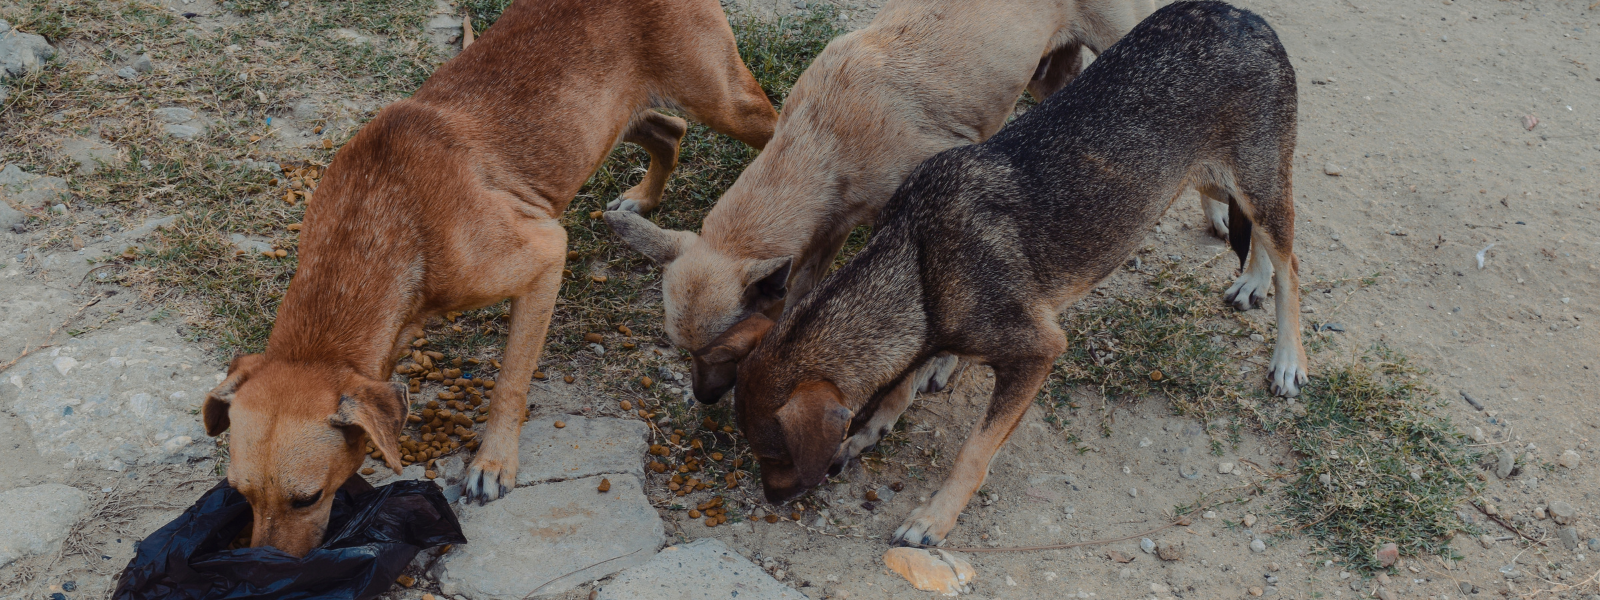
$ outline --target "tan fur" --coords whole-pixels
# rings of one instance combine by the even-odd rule
[[[491,501],[515,486],[519,434],[530,377],[536,369],[561,282],[567,236],[558,221],[574,194],[620,139],[644,145],[653,157],[646,181],[628,193],[653,206],[673,165],[684,122],[649,111],[650,106],[671,105],[722,132],[759,148],[768,141],[777,115],[739,58],[727,19],[714,0],[523,0],[509,7],[491,30],[438,71],[414,96],[387,107],[337,154],[306,216],[298,270],[285,296],[265,354],[238,359],[205,405],[205,422],[213,436],[231,427],[230,482],[250,500],[255,516],[255,542],[301,556],[321,542],[334,490],[357,471],[368,439],[380,449],[389,468],[400,469],[397,439],[408,408],[405,389],[389,385],[395,353],[434,315],[511,300],[511,328],[482,446],[471,464],[467,496]]]
[[[1103,51],[1154,9],[1152,0],[1037,0],[999,3],[976,0],[892,0],[865,29],[836,38],[798,80],[786,103],[771,144],[745,171],[706,217],[700,235],[657,230],[639,217],[608,212],[608,222],[635,221],[621,237],[662,264],[667,336],[682,349],[698,350],[735,323],[758,311],[776,319],[783,303],[765,310],[750,304],[751,288],[773,272],[757,265],[778,257],[792,260],[784,296],[790,301],[806,294],[825,273],[853,228],[870,223],[912,167],[941,150],[984,140],[1001,128],[1025,88],[1041,98],[1067,84],[1081,67],[1080,48]]]

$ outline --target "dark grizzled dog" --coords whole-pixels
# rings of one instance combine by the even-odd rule
[[[886,393],[932,356],[947,351],[993,367],[996,382],[987,413],[966,442],[940,491],[894,532],[896,544],[940,544],[987,473],[990,461],[1024,415],[1066,343],[1057,315],[1122,265],[1177,196],[1190,185],[1230,204],[1230,239],[1246,266],[1224,298],[1241,310],[1256,306],[1275,283],[1278,341],[1271,363],[1270,388],[1279,395],[1293,396],[1308,379],[1300,336],[1291,180],[1297,101],[1293,69],[1273,30],[1256,14],[1219,2],[1180,2],[1159,10],[1111,47],[1072,83],[983,143],[945,151],[921,164],[891,198],[866,249],[775,323],[758,314],[731,330],[728,337],[757,341],[738,373],[737,418],[760,463],[768,500],[784,502],[811,488],[881,437],[906,406],[885,401]]]

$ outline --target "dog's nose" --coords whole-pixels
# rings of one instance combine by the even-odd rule
[[[696,400],[704,404],[716,404],[733,386],[729,385],[717,386],[694,385],[694,395]]]

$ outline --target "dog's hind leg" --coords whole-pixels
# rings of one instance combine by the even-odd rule
[[[641,182],[629,189],[607,204],[607,210],[626,210],[641,214],[654,210],[661,202],[666,182],[677,165],[680,142],[687,130],[687,123],[682,119],[661,114],[653,110],[644,110],[635,120],[623,137],[624,142],[636,144],[644,148],[650,156],[649,166]]]
[[[542,221],[538,237],[531,240],[530,254],[513,258],[534,261],[532,280],[523,293],[512,298],[510,334],[507,339],[501,370],[497,376],[482,446],[472,460],[464,486],[464,497],[481,502],[493,501],[515,489],[518,468],[520,431],[527,411],[527,393],[531,378],[536,369],[559,292],[565,257],[566,233],[557,221]]]
[[[990,362],[995,371],[995,386],[986,416],[975,427],[955,459],[951,473],[934,496],[914,510],[889,539],[895,545],[939,545],[955,524],[957,517],[986,478],[990,464],[1029,408],[1050,371],[1054,361],[1066,347],[1065,335],[1057,328],[1051,327],[1047,336],[1035,334],[1035,351]]]
[[[1261,251],[1261,238],[1263,234],[1242,211],[1233,209],[1239,207],[1237,195],[1230,199],[1230,232],[1233,237],[1249,236],[1249,248],[1246,260],[1240,275],[1224,294],[1224,300],[1238,310],[1243,311],[1260,307],[1265,299],[1273,274],[1273,261]]]
[[[1277,339],[1270,365],[1269,381],[1271,391],[1277,396],[1294,397],[1308,380],[1307,359],[1301,342],[1298,262],[1293,253],[1295,214],[1292,189],[1292,158],[1293,141],[1291,128],[1288,140],[1282,144],[1281,158],[1277,165],[1242,165],[1238,178],[1243,194],[1234,197],[1243,199],[1234,215],[1251,222],[1250,266],[1240,282],[1251,279],[1245,287],[1236,282],[1235,287],[1255,289],[1258,277],[1271,276],[1276,292],[1275,310]]]

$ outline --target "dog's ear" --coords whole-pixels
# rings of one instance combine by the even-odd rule
[[[408,413],[408,389],[404,385],[356,377],[354,382],[341,394],[337,411],[327,419],[332,426],[343,429],[360,429],[382,454],[386,465],[399,474],[402,470],[398,445],[398,437]]]
[[[739,322],[699,350],[692,352],[692,382],[697,401],[708,404],[715,403],[735,384],[738,362],[748,355],[770,330],[775,322],[763,314],[756,313]]]
[[[643,254],[659,265],[664,266],[676,259],[682,250],[688,247],[696,237],[694,233],[662,229],[644,217],[631,211],[606,211],[603,216],[614,233],[633,249]]]
[[[842,405],[843,396],[839,389],[828,380],[801,383],[791,395],[786,404],[774,414],[782,429],[790,458],[799,476],[801,485],[809,488],[821,483],[826,477],[844,439],[854,413]]]
[[[781,306],[785,299],[788,291],[788,281],[792,264],[792,257],[786,256],[753,262],[747,267],[745,275],[746,287],[746,296],[752,309],[758,312],[766,312],[775,306]]]
[[[202,409],[202,418],[207,434],[214,437],[227,430],[230,425],[228,410],[239,388],[248,378],[250,373],[263,359],[259,353],[249,355],[238,355],[230,362],[225,379],[206,396]]]

